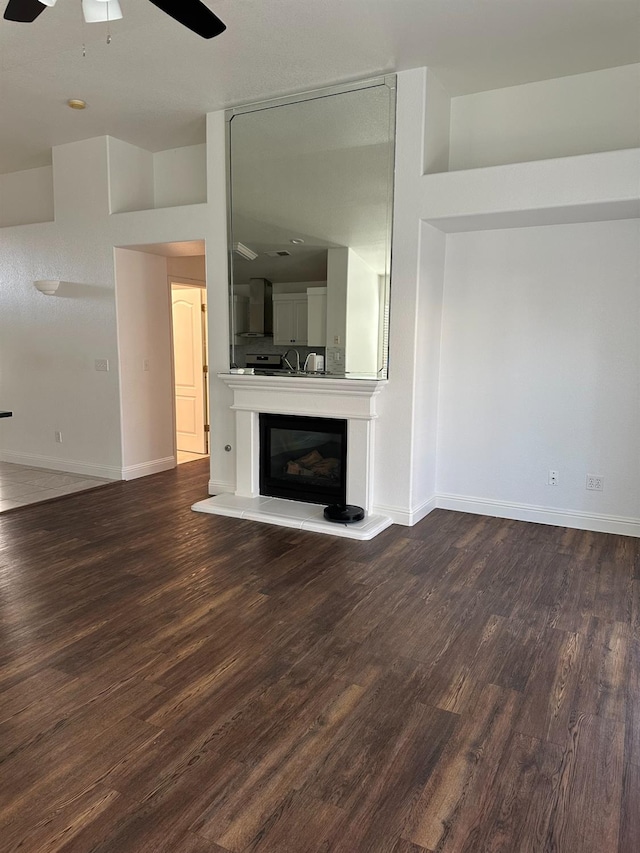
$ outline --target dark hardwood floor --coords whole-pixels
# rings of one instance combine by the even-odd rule
[[[636,853],[640,848],[640,540],[436,511],[413,529],[393,526],[368,544],[191,512],[190,503],[206,495],[207,461],[180,466],[178,470],[0,515],[0,851],[59,853],[498,853]]]

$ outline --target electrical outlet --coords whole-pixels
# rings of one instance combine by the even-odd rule
[[[109,372],[109,359],[95,359],[95,370],[101,372]]]
[[[548,473],[548,477],[547,484],[553,486],[558,485],[559,479],[559,471],[550,469]]]
[[[62,432],[57,430],[54,433],[54,438],[56,443],[62,443],[63,441]]]
[[[603,476],[597,475],[587,474],[586,481],[586,489],[589,490],[599,491],[603,491],[604,481]]]

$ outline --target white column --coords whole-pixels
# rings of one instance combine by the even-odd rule
[[[257,497],[259,493],[259,420],[258,413],[254,412],[238,410],[236,414],[236,474],[237,478],[236,495],[243,497]]]
[[[372,466],[373,458],[372,454],[373,446],[372,436],[373,420],[357,419],[349,419],[348,424],[347,449],[347,503],[363,507],[366,513],[371,512],[373,475]]]

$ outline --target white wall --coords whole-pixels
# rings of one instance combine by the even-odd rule
[[[362,259],[354,250],[348,249],[348,260],[346,306],[346,334],[345,371],[351,373],[376,374],[378,370],[379,293],[379,277]]]
[[[53,170],[51,166],[38,168],[0,175],[0,227],[47,222],[53,220],[54,216],[53,193]]]
[[[14,411],[14,418],[4,421],[0,435],[0,459],[119,479],[123,474],[114,275],[114,246],[122,246],[208,239],[212,220],[205,205],[109,215],[110,180],[107,136],[53,148],[55,222],[0,228],[0,399],[3,407]],[[57,295],[49,298],[35,291],[32,281],[49,278],[63,280]],[[110,372],[96,372],[94,359],[109,359]],[[54,443],[54,430],[63,432],[63,444]],[[111,183],[118,180],[111,162]]]
[[[426,69],[426,82],[424,116],[424,159],[423,172],[427,174],[436,172],[447,171],[449,166],[450,145],[451,99],[433,71]]]
[[[172,365],[170,289],[167,280],[167,258],[151,254],[121,249],[115,249],[116,307],[117,311],[122,439],[122,463],[124,479],[131,479],[173,467],[176,463],[175,455],[174,395]]]
[[[640,231],[637,220],[452,234],[447,236],[445,300],[444,305],[437,488],[439,493],[461,499],[444,503],[461,510],[477,502],[480,511],[525,517],[598,529],[603,516],[635,520],[636,533],[640,520]],[[604,476],[604,492],[589,492],[584,488],[587,473]],[[548,469],[559,470],[559,486],[547,486]],[[546,508],[548,513],[534,513],[534,507]]]
[[[374,501],[377,511],[389,514],[397,523],[414,524],[435,506],[435,430],[437,422],[437,395],[434,391],[438,383],[437,336],[440,324],[440,293],[442,288],[444,236],[441,232],[425,231],[420,220],[423,199],[422,176],[424,172],[425,148],[424,122],[428,96],[428,69],[416,69],[398,74],[396,162],[390,325],[389,381],[379,399],[379,416],[375,426],[375,464]]]
[[[424,126],[430,88],[426,69],[400,73],[398,80],[398,122],[391,315],[389,384],[380,397],[376,436],[375,504],[401,523],[411,523],[436,506],[638,535],[640,528],[640,399],[639,306],[640,246],[637,220],[448,234],[420,221],[427,206],[431,176],[424,176],[428,138]],[[585,490],[586,473],[605,476],[605,491],[597,494]],[[560,470],[560,486],[546,487],[548,468]]]
[[[326,369],[330,372],[344,372],[346,337],[346,311],[349,253],[347,248],[329,248],[327,255],[327,327]]]
[[[206,155],[206,145],[202,144],[158,152],[153,155],[153,168],[155,188],[155,208],[168,207],[207,202]]]
[[[416,325],[414,395],[413,421],[414,447],[412,462],[411,507],[421,507],[432,504],[436,490],[437,436],[439,413],[439,385],[446,235],[426,223],[420,223],[419,278],[420,284],[415,321]]]
[[[233,394],[218,377],[216,373],[228,371],[230,359],[228,274],[225,138],[226,130],[224,112],[220,111],[207,115],[207,161],[208,213],[210,228],[210,238],[207,242],[207,309],[209,356],[209,388],[211,432],[210,437],[210,454],[211,460],[209,490],[211,494],[216,494],[235,491],[236,450],[235,417],[230,408],[233,402]],[[226,451],[224,446],[231,446],[231,451]]]
[[[640,145],[640,64],[636,64],[452,98],[449,170],[456,170],[636,147]]]
[[[117,478],[120,472],[120,428],[112,249],[88,225],[107,212],[106,149],[104,138],[58,147],[53,151],[56,222],[0,229],[0,302],[0,397],[3,407],[13,410],[15,416],[3,426],[1,436],[0,459]],[[63,280],[57,295],[49,298],[35,291],[32,281],[49,278]],[[94,359],[109,359],[111,370],[107,373],[94,371]],[[54,430],[63,432],[63,444],[54,443]]]
[[[329,249],[327,259],[327,289],[326,368],[331,372],[365,373],[376,376],[378,368],[379,292],[379,277],[354,250],[343,247]]]
[[[206,144],[198,145],[153,153],[113,137],[108,137],[108,144],[110,171],[110,211],[116,213],[206,203]]]
[[[110,212],[115,213],[142,210],[154,207],[154,181],[153,156],[148,151],[113,137],[108,137],[108,146],[110,189]]]

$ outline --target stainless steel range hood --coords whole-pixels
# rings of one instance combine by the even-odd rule
[[[251,338],[269,336],[273,334],[273,316],[272,283],[265,278],[250,278],[249,283],[250,290],[249,313],[249,330],[241,334],[240,337]]]

